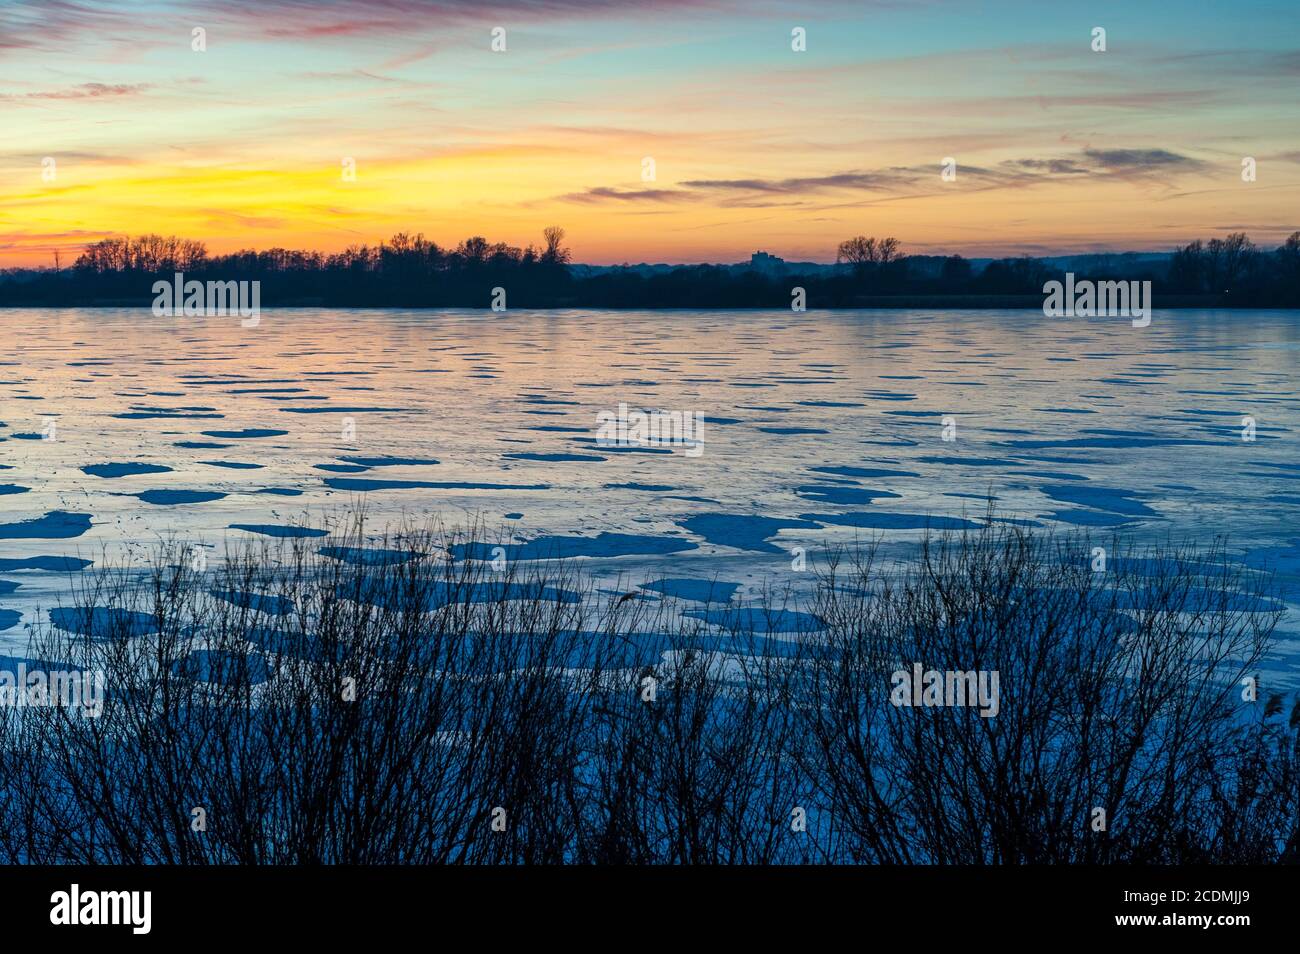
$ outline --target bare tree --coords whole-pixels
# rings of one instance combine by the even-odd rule
[[[860,235],[840,243],[837,250],[837,262],[853,264],[859,266],[885,264],[895,261],[900,257],[901,242],[892,236],[880,239]]]
[[[876,241],[874,237],[859,236],[840,242],[837,252],[837,263],[845,263],[857,265],[871,264],[877,261],[877,254]]]
[[[545,247],[541,257],[542,262],[561,264],[566,264],[570,261],[571,255],[570,250],[561,246],[566,234],[563,228],[556,226],[550,226],[544,229]]]

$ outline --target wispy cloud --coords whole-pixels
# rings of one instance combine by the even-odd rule
[[[1029,159],[1008,160],[1008,165],[1035,172],[1043,172],[1054,175],[1087,175],[1092,171],[1082,166],[1074,160],[1065,158],[1043,159],[1027,158]]]
[[[609,187],[596,187],[582,192],[570,193],[558,198],[562,200],[584,203],[607,201],[626,202],[668,202],[681,201],[691,198],[691,192],[678,189],[620,189]]]
[[[1085,149],[1083,155],[1099,168],[1115,172],[1135,172],[1161,170],[1185,170],[1189,171],[1201,169],[1205,164],[1199,160],[1177,154],[1161,148],[1151,149]]]
[[[404,37],[426,30],[473,23],[520,23],[551,22],[563,18],[644,18],[658,11],[677,9],[735,10],[741,0],[702,3],[697,0],[655,0],[631,6],[620,0],[327,0],[229,0],[217,5],[192,0],[171,5],[182,22],[238,24],[244,38],[260,36],[269,40],[347,40],[359,37]],[[138,25],[141,14],[114,0],[10,0],[0,5],[0,48],[48,49],[87,34],[120,35]]]
[[[0,96],[0,98],[11,100],[20,99],[53,100],[79,100],[124,97],[140,94],[152,88],[152,84],[145,83],[135,84],[107,84],[95,82],[90,82],[60,90],[33,92],[24,94]]]
[[[585,202],[656,202],[681,201],[709,194],[722,196],[724,202],[734,196],[765,197],[807,197],[845,192],[881,193],[887,195],[929,194],[940,176],[939,164],[932,167],[896,166],[870,170],[849,170],[816,175],[772,178],[696,179],[684,180],[674,189],[626,189],[599,187],[561,196],[561,200]],[[1126,176],[1196,172],[1207,167],[1203,161],[1159,148],[1086,149],[1074,156],[1009,159],[994,166],[958,165],[959,179],[974,179],[981,189],[1025,186],[1043,182],[1087,176]]]
[[[847,171],[818,176],[795,177],[776,179],[689,180],[682,183],[685,187],[713,191],[744,191],[789,194],[803,194],[834,189],[878,189],[897,186],[901,181],[910,181],[913,177],[909,169],[896,168],[871,171]]]

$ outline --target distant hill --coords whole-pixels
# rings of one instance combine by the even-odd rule
[[[756,252],[748,262],[687,265],[664,263],[644,263],[613,265],[570,264],[569,271],[576,278],[582,279],[613,273],[634,274],[647,277],[684,268],[717,268],[733,273],[756,272],[772,277],[784,275],[807,275],[826,276],[845,273],[852,268],[846,264],[787,261],[764,252]],[[1117,277],[1145,275],[1164,276],[1173,257],[1173,252],[1123,252],[1119,253],[1094,253],[1036,257],[1035,260],[1050,268],[1062,271],[1072,271],[1079,275],[1100,274]],[[912,255],[903,258],[912,274],[918,277],[937,277],[950,256]],[[979,275],[993,262],[1006,259],[967,258],[973,275]]]
[[[643,263],[603,266],[597,265],[573,264],[568,267],[575,278],[588,278],[611,273],[635,274],[645,276],[668,273],[681,268],[714,268],[733,273],[756,272],[769,276],[792,275],[828,275],[849,270],[849,265],[806,262],[788,262],[778,257],[759,252],[754,254],[749,262],[689,265],[660,263]]]

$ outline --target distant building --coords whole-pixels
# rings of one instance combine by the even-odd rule
[[[751,255],[750,269],[761,272],[785,272],[786,264],[782,258],[771,255],[764,251],[757,251]]]

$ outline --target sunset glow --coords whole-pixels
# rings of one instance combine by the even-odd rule
[[[1292,144],[1300,115],[1294,8],[1265,2],[1223,5],[1097,4],[1086,16],[1032,3],[685,4],[659,0],[625,9],[615,3],[300,2],[0,4],[0,266],[69,263],[86,243],[125,233],[174,233],[205,241],[212,252],[280,246],[333,251],[412,230],[449,245],[473,233],[525,246],[552,223],[566,227],[576,262],[740,261],[760,247],[791,260],[831,261],[838,239],[860,233],[898,235],[908,252],[983,255],[1164,248],[1240,229],[1268,248],[1299,227],[1300,157]],[[1241,180],[1245,156],[1258,161],[1257,182]],[[1106,53],[1089,46],[1096,25],[1107,30]],[[957,161],[956,182],[939,177],[945,156]],[[492,51],[492,29],[505,28],[506,51]],[[794,28],[806,30],[807,50],[792,50]],[[191,49],[197,27],[206,31],[206,51]],[[341,174],[345,159],[355,159],[355,182]],[[642,178],[645,158],[654,159],[654,180]]]

